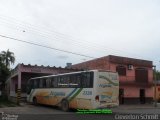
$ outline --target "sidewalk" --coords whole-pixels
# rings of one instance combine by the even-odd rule
[[[128,109],[149,109],[156,108],[160,108],[160,103],[157,103],[157,107],[154,106],[154,104],[143,104],[129,105],[120,105],[119,108]]]
[[[120,105],[120,106],[116,108],[114,108],[110,109],[114,112],[112,113],[126,113],[141,114],[160,114],[160,102],[159,104],[158,102],[157,107],[153,107],[155,106],[152,104],[144,104],[130,105]]]

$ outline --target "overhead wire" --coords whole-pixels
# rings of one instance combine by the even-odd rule
[[[100,51],[100,53],[105,52],[105,56],[107,53],[106,53],[107,51],[103,49],[100,49],[96,46],[95,47],[92,47],[92,46],[87,46],[85,44],[78,44],[78,43],[74,43],[74,41],[73,42],[69,43],[69,45],[74,45],[74,46],[77,46],[77,48],[82,48],[82,47],[86,49],[83,49],[83,51],[86,51],[87,52],[96,50],[96,53],[97,51]],[[65,43],[63,42],[63,39],[55,37],[54,38],[52,36],[49,37],[49,36],[44,35],[41,33],[38,34],[37,31],[34,31],[36,35],[37,34],[38,36],[41,36],[44,37],[46,39],[47,37],[49,40],[56,40],[56,41],[59,41],[59,40],[62,41],[62,42]],[[3,21],[4,23],[7,23],[7,25],[11,23],[5,22]],[[8,26],[12,28],[13,26]],[[30,31],[30,30],[27,30]],[[68,42],[67,43],[68,44]],[[93,50],[93,49],[95,49]],[[1,19],[0,19],[1,20]],[[11,24],[12,25],[12,24]],[[15,25],[14,25],[15,26]],[[28,29],[28,28],[27,28]],[[33,31],[33,30],[32,30]],[[27,31],[26,31],[27,32]],[[90,50],[89,50],[90,49]]]
[[[65,50],[56,48],[54,47],[44,45],[32,42],[30,42],[23,40],[11,37],[3,35],[0,34],[0,38],[1,37],[9,39],[16,41],[17,41],[29,44],[38,46],[46,48],[51,49],[58,51],[67,53],[76,55],[85,57],[90,58],[96,58],[91,56],[90,56],[78,53]]]
[[[72,43],[67,43],[66,41],[66,44],[77,46],[77,48],[82,48],[82,47],[86,49],[84,49],[82,50],[88,52],[88,48],[89,49],[87,46],[83,46],[81,47],[81,45]],[[41,36],[45,38],[45,39],[48,38],[50,40],[55,40],[59,41],[61,39],[55,38],[54,38],[46,36],[39,34],[36,35]],[[13,28],[11,26],[8,27]],[[1,24],[1,23],[0,22],[0,24]],[[63,42],[63,41],[62,40],[62,42]]]
[[[41,28],[45,29],[44,31],[40,30],[41,27],[40,26],[37,26],[21,21],[14,18],[9,17],[0,15],[0,19],[6,20],[11,22],[10,23],[10,24],[15,23],[17,24],[19,28],[22,27],[20,28],[27,30],[25,29],[29,29],[29,31],[28,32],[32,34],[36,34],[41,36],[45,38],[47,38],[51,40],[62,40],[60,41],[66,40],[71,42],[69,44],[75,45],[80,47],[81,46],[87,49],[91,49],[90,48],[101,51],[102,53],[102,51],[109,54],[108,51],[110,50],[115,51],[114,53],[120,52],[123,53],[127,53],[131,55],[137,56],[139,57],[140,55],[135,54],[120,50],[116,50],[107,46],[108,45],[103,46],[99,44],[91,42],[86,42],[76,38],[77,39],[73,39],[72,36],[68,35],[52,30],[51,30],[47,28],[47,29],[44,27]],[[36,33],[34,33],[30,31],[34,31]],[[37,29],[38,27],[40,28],[38,29]],[[54,39],[53,37],[54,35]],[[17,22],[18,21],[20,22]]]
[[[35,28],[36,27],[40,27],[39,26],[32,25],[28,23],[26,23],[22,21],[19,22],[24,24],[20,24],[24,26],[23,27],[27,25],[30,25],[26,27],[30,27],[32,29],[37,30],[35,31],[40,32],[41,35],[45,33],[49,34],[54,33],[54,36],[56,33],[56,37],[58,34],[58,38],[62,38],[68,41],[70,40],[72,43],[70,44],[75,44],[79,43],[77,44],[83,43],[80,45],[86,44],[84,45],[89,44],[89,46],[86,46],[95,49],[102,49],[100,50],[105,52],[105,55],[107,51],[108,52],[110,50],[117,52],[121,52],[126,53],[126,51],[119,50],[115,50],[115,49],[108,47],[110,46],[105,45],[105,47],[99,44],[90,42],[85,42],[81,40],[77,40],[79,41],[75,40],[78,38],[74,39],[72,39],[72,36],[71,36],[57,32],[53,30],[51,30],[44,28],[42,28],[46,30],[41,32],[41,30],[39,29],[35,29]],[[9,19],[7,19],[6,15],[5,17],[1,15],[0,14],[0,18],[3,19],[8,20],[12,19],[13,20],[9,22],[14,22],[18,23],[16,22],[20,20],[18,20],[14,18],[9,17]],[[73,43],[73,42],[77,42],[78,43]],[[34,27],[33,26],[34,26],[36,26]]]
[[[64,42],[64,38],[62,38],[55,36],[49,36],[48,34],[48,36],[44,34],[34,30],[35,29],[32,30],[33,32],[31,32],[31,34],[35,35],[35,34],[39,36],[46,38],[44,39],[48,38],[48,40],[54,40],[55,41],[56,39],[56,43],[58,41],[60,41],[64,43],[66,42],[68,45],[68,41],[69,40],[65,41]],[[69,43],[69,45],[72,45],[80,47],[81,46],[84,48],[86,48],[88,52],[88,49],[92,48],[93,49],[99,50],[100,51],[104,51],[97,48],[99,47],[94,47],[94,48],[91,46],[87,46],[86,44],[82,44],[76,43],[73,41]],[[7,24],[7,27],[12,28],[10,29],[16,28],[12,26],[8,26],[9,23],[2,21],[4,22],[0,22],[0,24],[5,23]],[[28,28],[25,28],[25,33],[30,33],[31,29],[30,31]],[[33,33],[34,31],[36,33]],[[23,27],[22,29],[24,29]],[[28,29],[28,31],[26,30]],[[66,40],[68,38],[65,39]]]

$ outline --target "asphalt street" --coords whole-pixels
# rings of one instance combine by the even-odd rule
[[[1,118],[4,117],[8,116],[7,115],[15,117],[17,117],[18,120],[58,120],[80,120],[112,120],[116,118],[115,116],[123,114],[156,114],[160,114],[160,110],[160,106],[159,105],[156,109],[153,105],[121,105],[117,108],[112,108],[113,114],[77,114],[75,110],[70,110],[69,112],[65,112],[61,111],[58,107],[46,106],[42,105],[36,106],[28,104],[24,104],[24,105],[17,107],[10,107],[0,108]],[[159,119],[160,117],[160,115],[159,115]]]

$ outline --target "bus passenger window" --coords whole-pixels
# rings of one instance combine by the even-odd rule
[[[69,87],[72,88],[80,88],[81,85],[80,80],[81,82],[81,78],[80,74],[75,74],[71,76],[70,75],[69,83]]]
[[[68,87],[69,79],[68,81],[67,76],[61,76],[60,79],[60,85],[59,83],[60,87],[61,87],[65,88]]]
[[[73,74],[70,78],[69,82],[70,86],[69,85],[70,88],[74,87],[78,87],[74,85],[76,82],[76,76],[74,75]]]
[[[27,94],[31,94],[30,93],[33,88],[33,80],[29,80],[27,84]]]
[[[46,79],[40,79],[40,82],[39,87],[41,88],[45,88],[46,86]]]
[[[76,79],[77,77],[76,82],[77,86],[75,87],[81,87],[81,75],[79,73],[77,76],[76,74]]]
[[[57,78],[58,77],[55,77],[51,79],[51,87],[55,88],[58,87]]]
[[[43,88],[46,88],[46,79],[43,79]]]
[[[39,88],[39,79],[35,79],[37,80],[34,80],[34,88]]]
[[[85,88],[89,88],[93,87],[93,74],[91,73],[86,73],[82,74],[81,87]]]
[[[90,87],[90,73],[87,73],[86,76],[86,87]]]
[[[39,86],[39,88],[42,88],[42,79],[40,79]]]
[[[49,88],[51,87],[51,78],[47,78],[46,83],[46,87]]]

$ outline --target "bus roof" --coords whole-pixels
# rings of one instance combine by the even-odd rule
[[[97,71],[102,72],[108,72],[117,73],[112,71],[106,70],[98,69],[96,70],[92,70],[82,71],[72,72],[59,74],[51,75],[38,77],[30,78],[32,79],[45,78],[52,77],[53,76],[66,75],[74,74],[78,73],[87,72],[93,72]]]

